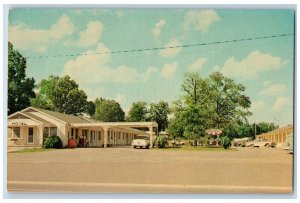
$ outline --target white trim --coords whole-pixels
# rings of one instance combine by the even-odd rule
[[[8,119],[14,119],[9,117],[12,117],[16,115],[19,114],[20,114],[35,121],[41,124],[42,124],[44,123],[40,121],[33,118],[32,117],[25,114],[20,111],[16,112],[15,113],[10,115],[11,116],[8,116]]]

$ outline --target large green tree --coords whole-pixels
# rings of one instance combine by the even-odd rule
[[[8,114],[11,114],[15,112],[23,109],[30,106],[30,99],[35,97],[34,89],[35,85],[35,80],[32,78],[26,78],[26,58],[21,55],[18,51],[13,48],[13,46],[9,41],[8,46]]]
[[[119,103],[113,100],[106,99],[100,98],[98,98],[95,100],[96,110],[94,118],[97,120],[105,122],[117,122],[124,121],[125,114],[121,107]]]
[[[209,77],[204,79],[197,73],[187,73],[184,78],[182,85],[182,93],[181,105],[177,105],[173,113],[175,117],[172,121],[172,124],[168,130],[178,134],[178,126],[183,126],[184,134],[190,139],[196,140],[205,134],[205,129],[212,128],[219,128],[228,134],[234,133],[236,137],[236,130],[232,131],[231,128],[243,122],[247,121],[246,117],[252,114],[247,110],[250,106],[250,99],[244,94],[245,88],[243,85],[237,83],[231,79],[224,76],[218,72],[214,72]]]
[[[165,130],[168,126],[168,114],[170,113],[170,109],[168,103],[163,101],[161,101],[157,103],[152,103],[150,104],[149,115],[149,120],[154,121],[156,121],[158,124],[158,131],[160,132]]]
[[[215,72],[210,75],[208,79],[209,81],[209,85],[207,91],[208,96],[209,100],[209,115],[211,116],[212,126],[210,127],[220,128],[224,128],[228,125],[232,124],[232,122],[243,122],[247,121],[247,117],[251,115],[251,113],[248,109],[250,108],[251,103],[249,97],[245,95],[245,87],[241,84],[237,83],[233,80],[224,76],[219,72]]]
[[[38,90],[37,97],[31,100],[32,106],[46,109],[68,114],[78,115],[82,113],[86,112],[87,106],[87,96],[84,91],[79,89],[78,84],[68,76],[61,77],[53,76],[49,76],[49,79],[43,79],[38,85]]]
[[[125,120],[129,122],[147,121],[147,113],[148,112],[147,107],[147,103],[142,101],[138,101],[140,102],[134,102],[131,107]]]

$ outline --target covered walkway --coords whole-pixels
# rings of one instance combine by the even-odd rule
[[[104,147],[122,145],[130,145],[131,141],[135,138],[136,135],[145,135],[150,137],[150,147],[153,147],[154,134],[157,134],[157,130],[158,124],[155,122],[93,122],[91,123],[71,123],[69,126],[73,132],[73,129],[80,129],[82,136],[86,137],[89,143],[89,146],[99,146],[99,145]],[[99,136],[100,139],[97,139],[101,142],[101,138],[103,134],[103,143],[99,143],[95,143],[95,139],[92,139],[94,135]],[[137,128],[149,128],[149,134],[143,131],[136,129]]]

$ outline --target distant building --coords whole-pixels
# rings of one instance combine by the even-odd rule
[[[264,139],[269,140],[267,141],[275,142],[279,147],[283,144],[285,140],[288,136],[290,134],[293,132],[293,125],[287,125],[287,126],[279,128],[269,132],[258,135],[257,138]]]
[[[75,141],[77,145],[93,147],[111,147],[125,145],[130,145],[132,140],[138,135],[144,134],[149,136],[152,141],[157,128],[157,122],[98,122],[93,120],[80,117],[47,110],[33,107],[29,107],[25,109],[8,116],[8,129],[7,134],[8,142],[8,146],[42,146],[47,138],[52,135],[56,135],[60,137],[64,146],[68,146],[70,140]],[[145,128],[149,128],[150,134],[135,128]]]

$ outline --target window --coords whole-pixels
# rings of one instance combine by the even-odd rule
[[[97,140],[96,133],[97,135],[97,131],[94,131],[93,136],[94,134],[94,140]]]
[[[98,140],[101,140],[101,133],[102,132],[98,131]]]
[[[33,140],[34,136],[33,138],[34,134],[34,131],[32,127],[29,127],[28,130],[28,143],[31,143],[32,145],[34,138]]]
[[[57,127],[50,127],[50,135],[53,136],[53,135],[57,136]]]
[[[20,127],[13,127],[13,137],[21,138],[20,137]]]

